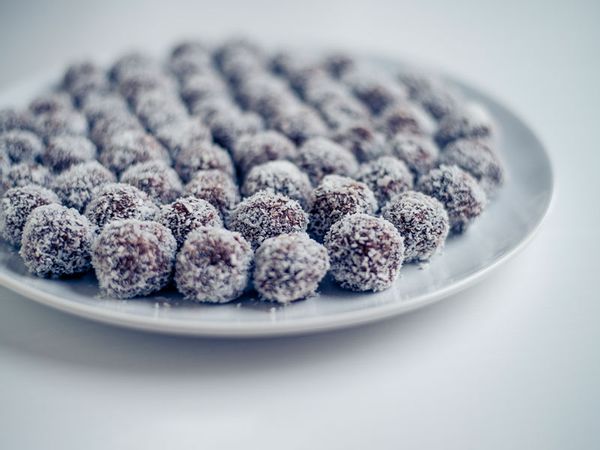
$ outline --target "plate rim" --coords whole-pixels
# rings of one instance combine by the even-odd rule
[[[551,156],[540,137],[512,106],[507,103],[498,101],[488,90],[469,80],[465,82],[458,78],[434,68],[430,68],[432,73],[436,73],[455,84],[468,88],[506,111],[520,122],[537,142],[547,165],[549,186],[547,198],[537,222],[521,240],[512,248],[488,265],[467,276],[433,292],[423,294],[401,302],[390,302],[369,308],[342,312],[325,316],[308,317],[283,321],[261,322],[186,322],[176,319],[165,317],[150,320],[146,317],[138,316],[125,312],[99,308],[95,306],[66,299],[58,295],[49,293],[12,278],[9,274],[0,271],[0,285],[34,302],[62,312],[101,323],[139,331],[172,335],[196,337],[243,338],[259,338],[288,336],[308,334],[337,330],[371,323],[387,319],[434,304],[479,282],[526,247],[536,235],[546,220],[554,202],[556,189],[556,176]],[[42,80],[51,80],[50,73],[57,72],[53,70],[12,84],[1,90],[3,96],[10,90],[23,90],[30,86],[39,85]],[[406,65],[406,61],[401,58],[382,57],[375,55],[371,60],[397,66]],[[413,67],[428,67],[417,62]]]

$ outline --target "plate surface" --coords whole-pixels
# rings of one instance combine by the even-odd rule
[[[442,255],[437,256],[426,268],[421,269],[413,265],[403,267],[400,278],[391,289],[375,294],[358,294],[338,289],[331,280],[325,280],[317,297],[285,306],[262,303],[250,297],[228,305],[199,305],[182,302],[177,292],[163,292],[145,299],[115,300],[98,298],[97,283],[93,275],[67,280],[45,280],[29,275],[15,250],[4,244],[0,244],[0,284],[32,300],[63,311],[98,321],[143,330],[174,334],[205,336],[269,336],[299,334],[342,328],[374,321],[413,310],[435,302],[476,282],[523,247],[539,227],[550,205],[553,187],[551,164],[542,144],[524,122],[494,99],[477,89],[452,79],[446,79],[471,99],[480,102],[489,109],[498,126],[497,144],[508,173],[507,182],[482,216],[465,235],[449,239]],[[0,106],[22,105],[51,81],[51,77],[39,77],[0,93]],[[384,63],[391,68],[398,65]]]

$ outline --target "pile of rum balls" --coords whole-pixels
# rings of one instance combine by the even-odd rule
[[[0,236],[17,249],[30,273],[44,278],[71,277],[94,270],[103,296],[118,298],[145,296],[172,285],[189,301],[225,303],[252,289],[265,301],[286,303],[313,296],[327,272],[343,288],[358,291],[380,291],[393,285],[404,263],[425,263],[441,250],[448,235],[463,233],[481,213],[502,184],[505,174],[493,144],[495,130],[487,112],[432,75],[409,71],[395,74],[343,53],[312,56],[289,52],[269,53],[251,41],[236,38],[214,46],[192,41],[177,44],[163,62],[138,51],[123,55],[106,69],[88,60],[69,66],[57,88],[34,99],[26,109],[0,109]]]

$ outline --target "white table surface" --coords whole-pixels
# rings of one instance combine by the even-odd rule
[[[600,2],[581,2],[471,1],[427,1],[416,4],[371,1],[303,2],[214,0],[173,6],[175,2],[54,2],[54,6],[5,1],[0,4],[0,90],[28,75],[86,54],[111,54],[137,44],[151,49],[188,34],[212,37],[239,30],[268,41],[297,44],[328,44],[421,60],[441,67],[484,88],[516,109],[537,131],[550,150],[558,178],[552,211],[536,239],[518,256],[479,285],[434,306],[400,318],[352,330],[298,338],[240,341],[175,338],[127,331],[82,320],[39,306],[0,287],[0,449],[71,449],[154,448],[361,449],[436,448],[453,449],[600,449],[600,298],[597,287],[599,276],[599,190],[600,62]]]

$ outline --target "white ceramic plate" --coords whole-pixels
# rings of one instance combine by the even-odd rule
[[[97,298],[97,283],[93,275],[67,280],[47,280],[30,276],[13,248],[0,244],[0,284],[32,300],[69,313],[99,321],[142,330],[185,335],[210,336],[270,336],[300,334],[342,328],[375,321],[410,311],[432,303],[475,283],[525,245],[539,227],[550,205],[553,187],[553,177],[549,158],[542,145],[526,124],[508,109],[481,91],[455,80],[447,80],[464,92],[466,96],[485,105],[492,114],[499,128],[498,146],[507,169],[508,177],[506,184],[484,214],[465,235],[449,239],[443,254],[437,257],[424,270],[412,265],[404,267],[400,278],[391,289],[375,294],[357,294],[339,289],[328,279],[323,283],[319,296],[287,306],[278,306],[259,302],[252,298],[226,305],[199,305],[183,302],[176,292],[161,293],[144,299],[114,300]],[[47,77],[25,83],[0,93],[0,106],[23,104],[51,80]]]

